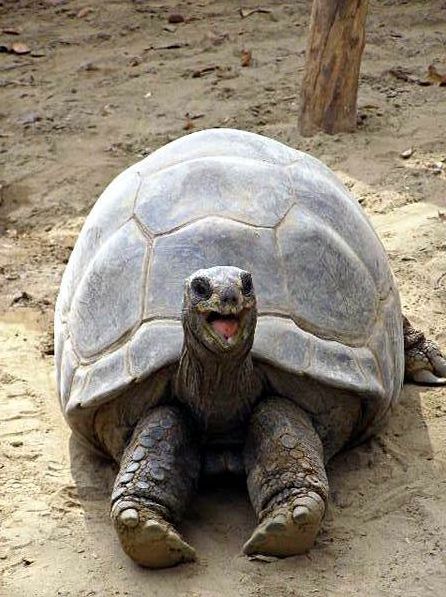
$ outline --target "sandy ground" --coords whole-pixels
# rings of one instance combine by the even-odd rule
[[[444,1],[377,0],[371,3],[359,98],[361,125],[355,134],[302,139],[297,132],[298,101],[310,2],[262,2],[270,12],[240,17],[240,3],[222,0],[195,2],[4,0],[0,2],[0,47],[23,41],[31,51],[24,54],[0,53],[0,315],[0,541],[1,595],[15,597],[144,595],[198,597],[237,596],[379,595],[406,596],[443,595],[446,581],[445,542],[446,516],[446,390],[407,386],[389,427],[369,443],[339,456],[330,464],[331,496],[329,511],[315,549],[309,555],[270,563],[250,562],[239,551],[255,522],[243,487],[207,489],[192,506],[183,529],[199,551],[199,563],[161,572],[139,570],[121,551],[108,519],[108,493],[114,475],[109,465],[83,452],[73,441],[59,411],[54,385],[50,338],[54,303],[60,277],[84,218],[104,185],[126,166],[177,136],[209,126],[230,126],[263,133],[310,152],[327,162],[355,193],[372,218],[388,250],[400,286],[405,312],[446,348],[446,215],[446,87],[422,85],[430,63],[445,73],[446,5]],[[241,50],[252,51],[252,64],[241,67]],[[170,13],[182,13],[187,22],[168,23]],[[388,72],[399,67],[409,72],[406,81]],[[413,156],[402,160],[400,152],[413,148]],[[257,6],[257,2],[242,2],[244,8]]]

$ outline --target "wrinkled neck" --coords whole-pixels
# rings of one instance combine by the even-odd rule
[[[224,427],[241,420],[245,417],[260,390],[258,381],[255,374],[249,346],[238,354],[218,354],[214,353],[198,342],[193,339],[189,339],[186,334],[180,361],[175,386],[176,393],[179,399],[187,404],[205,427]]]

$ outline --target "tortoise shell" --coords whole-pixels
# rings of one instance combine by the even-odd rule
[[[183,341],[181,314],[184,280],[194,271],[219,265],[232,265],[252,272],[258,301],[258,320],[252,357],[286,373],[309,377],[329,387],[355,392],[373,403],[373,416],[379,418],[398,397],[403,378],[404,362],[402,324],[399,298],[386,254],[363,210],[329,168],[307,154],[260,135],[229,129],[212,129],[190,134],[166,145],[119,175],[105,190],[86,219],[64,274],[56,307],[55,344],[58,391],[64,412],[73,429],[84,412],[114,399],[132,384],[143,381],[160,369],[178,361]]]

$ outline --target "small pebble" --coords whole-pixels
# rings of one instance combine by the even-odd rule
[[[400,157],[404,159],[408,159],[409,158],[413,155],[414,151],[413,147],[408,149],[400,153]]]

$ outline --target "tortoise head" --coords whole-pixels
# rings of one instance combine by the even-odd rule
[[[186,342],[199,343],[212,352],[219,354],[236,354],[245,353],[250,350],[253,342],[257,316],[256,307],[256,300],[251,273],[232,266],[220,266],[207,269],[198,270],[186,279],[184,297],[182,317],[185,334]]]

